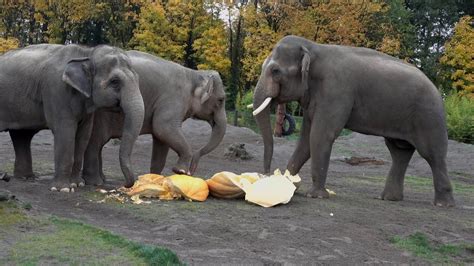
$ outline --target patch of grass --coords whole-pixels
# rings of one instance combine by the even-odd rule
[[[3,228],[15,225],[20,223],[26,221],[27,217],[26,216],[18,206],[12,201],[0,201],[0,227]]]
[[[431,177],[425,177],[413,176],[407,175],[404,184],[405,188],[417,191],[433,191],[433,181]],[[453,186],[453,190],[455,194],[460,194],[470,196],[474,195],[474,185],[470,184],[460,181],[450,180]],[[379,186],[385,184],[386,176],[366,176],[364,177],[357,177],[351,178],[354,183],[360,183],[370,185],[375,185]]]
[[[181,265],[177,256],[170,250],[154,246],[134,242],[112,233],[77,221],[53,217],[47,218],[40,216],[32,218],[21,214],[22,210],[13,203],[9,203],[0,215],[0,219],[4,219],[6,208],[8,213],[15,213],[15,216],[9,218],[10,224],[21,223],[29,218],[40,221],[30,227],[27,233],[12,232],[16,237],[16,243],[12,244],[7,255],[0,259],[0,264],[82,264],[105,265]]]
[[[458,141],[467,143],[474,144],[474,99],[470,99],[469,97],[462,97],[456,94],[448,96],[445,100],[445,107],[447,124],[448,130],[448,134],[449,138]]]
[[[445,263],[459,261],[459,259],[463,260],[462,258],[458,258],[465,252],[472,253],[473,244],[459,244],[455,245],[449,244],[438,244],[436,245],[431,242],[426,235],[420,232],[417,232],[413,234],[406,237],[395,236],[390,239],[391,243],[400,248],[408,251],[412,253],[416,256],[426,259],[433,262],[443,262]],[[469,262],[468,258],[465,262]]]

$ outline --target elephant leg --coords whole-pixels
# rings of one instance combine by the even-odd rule
[[[99,165],[100,177],[103,181],[103,183],[107,183],[106,182],[107,179],[105,174],[103,170],[103,163],[102,154],[103,148],[105,144],[103,144],[99,151],[99,155],[98,160]]]
[[[385,138],[385,142],[390,152],[392,159],[392,165],[388,175],[386,181],[385,187],[381,195],[381,199],[384,200],[398,201],[403,200],[403,187],[406,170],[411,159],[415,149],[412,145],[405,141],[401,140],[396,140]]]
[[[57,124],[61,124],[61,127],[53,128],[54,138],[54,152],[55,172],[53,182],[52,180],[51,190],[57,190],[66,192],[70,192],[70,178],[74,161],[75,138],[77,127],[76,121],[60,121],[63,123],[57,122]]]
[[[153,129],[154,135],[167,145],[177,153],[179,158],[173,170],[176,174],[190,174],[190,169],[192,157],[192,149],[185,138],[181,126],[181,121],[169,122],[163,122],[159,119],[154,119],[153,124]]]
[[[447,149],[447,138],[444,137],[436,138],[436,136],[426,136],[415,143],[416,148],[420,155],[427,161],[431,168],[433,176],[434,189],[435,189],[434,205],[450,207],[455,206],[455,202],[453,196],[453,190],[447,171],[446,159]]]
[[[84,180],[87,185],[99,186],[105,184],[105,176],[102,169],[102,151],[103,147],[109,140],[108,136],[103,135],[105,134],[100,134],[100,130],[96,131],[94,127],[89,143],[85,152],[84,158],[83,175]]]
[[[11,137],[13,143],[15,154],[14,177],[18,178],[33,179],[37,178],[33,172],[32,167],[31,145],[31,141],[33,137],[39,130],[10,130],[9,133]]]
[[[311,122],[310,143],[311,170],[313,185],[311,190],[307,196],[315,198],[328,198],[329,194],[325,187],[326,180],[332,147],[335,140],[339,135],[343,128],[350,114],[351,106],[347,104],[339,103],[340,107],[336,108],[328,103],[329,104],[321,104],[317,110]],[[327,102],[332,102],[328,100]]]
[[[169,149],[169,146],[165,143],[154,137],[153,138],[153,147],[151,163],[150,169],[150,173],[159,174],[161,174],[162,170],[163,170],[166,163],[166,160]]]
[[[311,130],[309,118],[308,116],[304,116],[301,133],[297,146],[290,159],[288,163],[287,168],[292,175],[294,175],[298,173],[302,167],[310,157],[310,128]]]
[[[85,185],[84,179],[81,176],[81,170],[83,165],[85,149],[86,151],[88,144],[91,135],[93,123],[93,114],[88,117],[79,124],[78,130],[76,134],[74,154],[74,162],[70,179],[71,187],[81,187]]]

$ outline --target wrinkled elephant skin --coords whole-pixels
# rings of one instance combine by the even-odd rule
[[[271,55],[265,60],[254,95],[254,113],[264,141],[264,172],[270,171],[273,148],[273,141],[270,120],[270,104],[299,101],[303,108],[303,122],[300,139],[288,165],[291,174],[296,174],[307,160],[311,158],[311,171],[313,186],[308,195],[312,197],[327,198],[328,194],[325,188],[326,179],[332,146],[343,128],[370,135],[383,136],[392,157],[393,163],[381,196],[385,200],[402,200],[404,177],[409,162],[415,150],[428,162],[432,170],[435,191],[434,204],[438,206],[454,206],[452,187],[447,173],[446,158],[448,141],[443,102],[437,89],[427,77],[414,66],[382,53],[370,49],[333,45],[321,45],[296,36],[288,36],[281,39],[273,49]]]
[[[121,109],[125,115],[124,138],[120,150],[121,165],[126,179],[126,187],[134,183],[134,176],[130,164],[132,148],[142,126],[144,111],[143,101],[138,88],[138,77],[131,67],[130,59],[122,50],[104,45],[93,48],[72,45],[57,45],[41,44],[8,52],[0,57],[0,131],[9,131],[16,154],[14,177],[35,177],[32,171],[30,143],[35,133],[43,129],[51,129],[54,135],[54,153],[55,171],[51,189],[58,191],[67,191],[84,183],[80,176],[83,155],[91,133],[94,111],[99,108]]]
[[[144,53],[136,51],[128,51],[128,55],[131,59],[132,65],[140,77],[139,83],[145,106],[145,116],[141,134],[153,134],[153,148],[150,172],[160,174],[164,168],[169,148],[173,149],[179,156],[178,161],[173,168],[174,173],[191,174],[196,170],[200,157],[214,150],[222,140],[226,130],[225,93],[223,85],[218,73],[214,71],[198,71],[186,68],[175,63]],[[83,171],[83,177],[89,185],[101,185],[106,180],[102,171],[101,158],[102,147],[112,138],[121,137],[122,119],[121,115],[105,111],[98,111],[95,116],[92,136],[85,155]],[[191,147],[185,138],[181,126],[183,121],[189,118],[193,118],[208,121],[212,128],[212,132],[208,143],[193,154]]]

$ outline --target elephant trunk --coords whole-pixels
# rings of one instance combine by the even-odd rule
[[[135,89],[123,89],[121,94],[121,107],[124,114],[124,123],[119,154],[120,163],[122,171],[126,180],[124,186],[128,188],[134,185],[135,177],[131,165],[131,161],[130,159],[133,148],[133,146],[141,131],[144,118],[144,105],[143,100],[137,85]]]
[[[270,118],[270,104],[271,98],[268,97],[265,92],[264,87],[261,86],[260,79],[255,90],[253,105],[255,118],[260,131],[263,138],[264,146],[264,173],[269,173],[270,172],[272,156],[273,156],[273,139],[271,123]]]
[[[211,136],[207,144],[203,147],[196,153],[193,156],[193,157],[190,169],[191,174],[195,172],[200,158],[201,157],[209,153],[215,149],[219,144],[222,140],[225,134],[226,130],[227,120],[225,110],[225,108],[221,108],[223,109],[219,111],[214,114],[213,121],[209,121],[212,127],[212,131]]]

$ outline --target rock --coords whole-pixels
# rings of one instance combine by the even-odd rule
[[[0,173],[0,180],[7,182],[11,181],[10,180],[10,177],[6,174],[8,173]]]
[[[0,201],[7,201],[11,199],[15,198],[14,195],[13,195],[8,191],[4,190],[0,190]]]
[[[245,148],[245,144],[243,143],[235,143],[230,145],[229,146],[224,155],[227,158],[232,159],[236,159],[249,160],[253,158],[253,156],[248,153]]]

